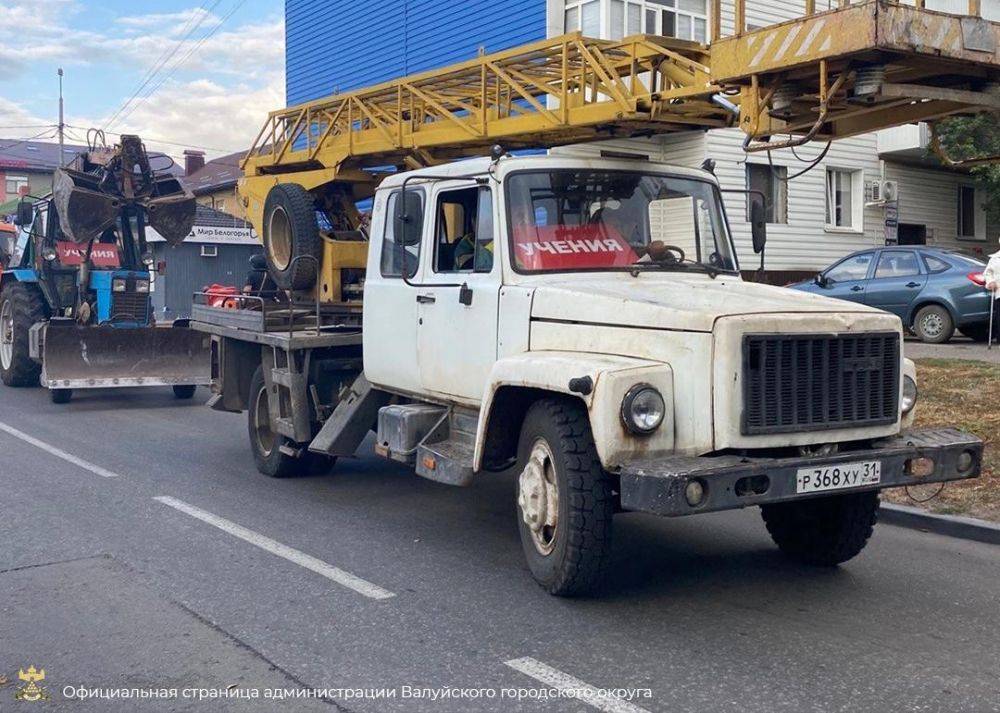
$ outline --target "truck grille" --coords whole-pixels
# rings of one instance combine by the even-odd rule
[[[111,322],[125,322],[132,321],[144,324],[148,322],[149,302],[149,293],[127,292],[112,292]]]
[[[745,335],[743,343],[743,410],[741,428],[743,435],[796,432],[894,423],[898,414],[900,354],[899,335],[895,333],[870,333],[854,335]]]

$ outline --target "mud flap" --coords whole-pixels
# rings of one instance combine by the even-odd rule
[[[42,385],[48,388],[75,389],[173,385],[205,385],[211,382],[210,336],[190,329],[173,327],[121,328],[107,326],[95,327],[48,324],[43,337]]]

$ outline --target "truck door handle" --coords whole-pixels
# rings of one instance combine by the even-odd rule
[[[918,287],[921,283],[912,281],[905,284],[906,287],[911,288]]]
[[[860,286],[856,285],[851,288],[852,293],[853,292],[859,292],[863,290],[864,288]]]
[[[423,304],[429,304],[433,303],[437,300],[434,295],[423,295],[419,294],[415,297],[417,302]]]

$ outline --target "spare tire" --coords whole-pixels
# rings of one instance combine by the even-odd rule
[[[300,184],[284,183],[273,186],[267,196],[264,207],[263,240],[269,273],[279,288],[290,290],[307,290],[315,284],[317,278],[322,249],[313,197]]]

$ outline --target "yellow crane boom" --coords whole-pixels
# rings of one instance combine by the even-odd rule
[[[745,0],[735,1],[735,34],[720,36],[722,0],[712,0],[713,37],[709,45],[650,35],[635,35],[616,41],[595,39],[572,33],[476,58],[458,64],[271,112],[244,160],[239,190],[251,221],[261,235],[265,199],[277,183],[299,183],[332,218],[335,228],[352,229],[358,225],[353,202],[370,194],[380,178],[377,167],[415,168],[465,156],[482,155],[498,142],[508,149],[554,146],[605,139],[737,126],[746,134],[746,151],[761,151],[850,136],[890,126],[1000,108],[1000,25],[979,17],[979,0],[970,0],[970,14],[964,16],[928,11],[920,0],[913,6],[882,0],[868,0],[817,13],[814,0],[806,0],[806,16],[752,31],[745,30]]]

